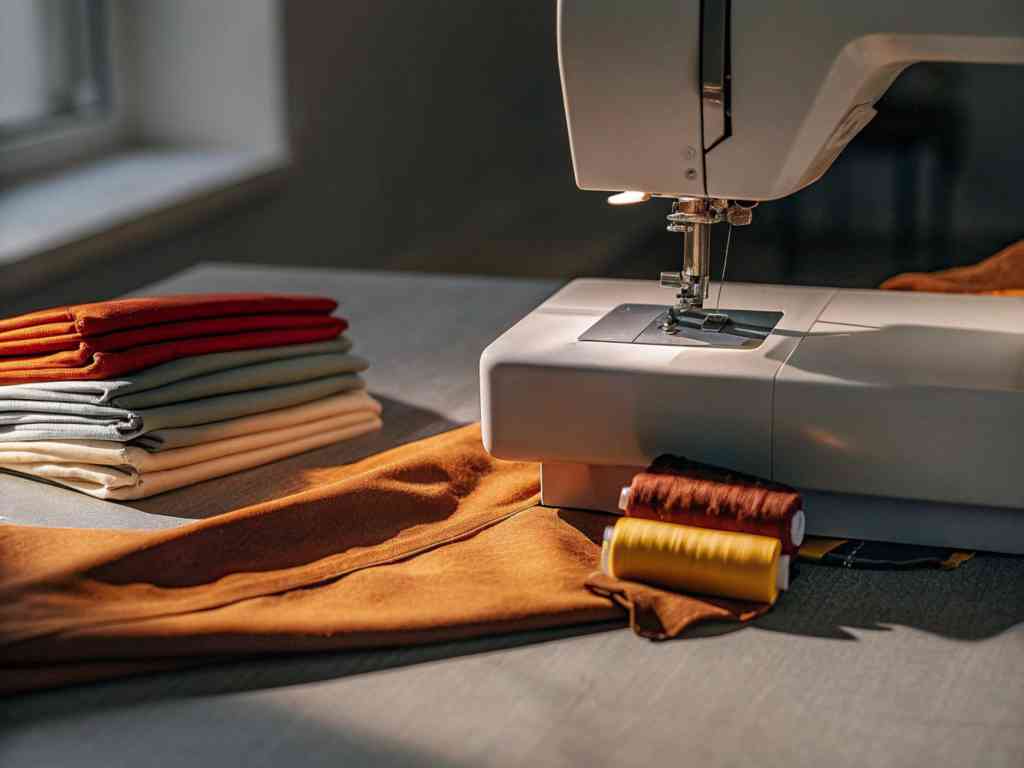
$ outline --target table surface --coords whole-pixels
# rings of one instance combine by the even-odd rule
[[[956,571],[874,572],[804,565],[792,589],[769,614],[750,626],[702,629],[685,639],[652,644],[623,629],[592,628],[529,633],[417,648],[269,658],[15,697],[0,704],[0,766],[233,765],[477,765],[652,764],[888,766],[933,765],[1024,765],[1024,558],[980,555]],[[254,268],[207,264],[150,287],[146,293],[232,290],[316,292],[340,299],[359,351],[372,360],[368,385],[385,403],[386,431],[346,448],[351,458],[478,419],[477,361],[484,346],[556,289],[558,282],[399,273]],[[8,476],[0,477],[0,513],[9,523],[158,529],[189,522],[195,515],[160,513],[91,499],[54,487]]]

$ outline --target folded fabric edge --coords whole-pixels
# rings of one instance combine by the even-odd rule
[[[332,298],[300,294],[240,292],[236,293],[177,294],[146,297],[133,297],[54,307],[0,319],[0,333],[56,324],[72,328],[83,335],[101,334],[124,328],[174,321],[187,318],[202,318],[243,314],[306,312],[329,313],[338,308],[338,302]],[[127,324],[118,318],[130,318],[132,322]]]
[[[226,475],[256,467],[345,440],[353,439],[381,428],[383,423],[378,416],[374,415],[346,427],[329,430],[305,437],[242,453],[155,472],[141,472],[137,474],[138,481],[133,485],[121,485],[114,487],[69,477],[49,476],[43,478],[69,488],[103,500],[123,501],[138,500]],[[15,470],[27,474],[32,474],[23,470]]]
[[[28,465],[46,464],[67,467],[110,467],[132,471],[136,473],[160,471],[182,467],[227,455],[235,454],[357,424],[378,416],[379,411],[369,408],[321,418],[282,428],[260,431],[233,438],[214,441],[156,453],[134,446],[129,446],[113,441],[81,441],[101,444],[82,447],[63,445],[58,450],[48,449],[44,441],[23,444],[33,446],[30,450],[19,449],[19,442],[0,444],[0,465],[13,469],[23,466],[23,471],[32,471]]]
[[[100,380],[123,375],[182,358],[229,351],[312,342],[335,338],[348,328],[347,322],[333,317],[334,323],[321,327],[254,331],[161,342],[137,347],[129,351],[85,353],[81,347],[76,353],[60,353],[13,361],[0,359],[0,382],[24,384],[65,380]]]
[[[137,486],[140,474],[131,467],[69,463],[22,462],[0,464],[0,468],[35,478],[41,478],[77,489],[77,485],[92,486],[108,489]]]
[[[178,449],[195,445],[288,426],[342,413],[368,409],[380,414],[382,405],[368,393],[364,386],[357,389],[336,393],[304,403],[240,417],[189,427],[168,428],[147,433],[131,441],[131,445],[140,447],[152,453]],[[213,434],[217,436],[194,440],[189,435]]]

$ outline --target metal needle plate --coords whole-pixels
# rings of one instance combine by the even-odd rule
[[[660,328],[668,310],[668,306],[643,304],[622,304],[613,309],[579,337],[579,341],[592,341],[671,346],[688,346],[741,349],[755,349],[771,333],[783,316],[783,312],[733,309],[721,309],[717,312],[729,316],[729,322],[720,330],[709,330],[702,327],[703,316],[696,313],[685,315],[672,334]]]

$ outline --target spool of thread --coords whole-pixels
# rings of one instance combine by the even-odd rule
[[[653,584],[676,590],[760,602],[775,603],[779,592],[781,544],[778,539],[758,535],[701,528],[627,517],[606,528],[602,545],[601,571],[612,577]]]
[[[762,521],[755,519],[738,519],[719,516],[712,516],[700,513],[692,513],[684,523],[680,514],[667,513],[663,516],[651,516],[646,519],[657,519],[667,523],[679,520],[678,524],[771,536],[780,539],[784,551],[788,549],[794,552],[801,546],[805,537],[806,518],[803,509],[798,509],[788,516],[790,520],[770,521]],[[618,508],[630,516],[642,517],[646,515],[629,515],[629,506],[632,493],[632,486],[624,486],[621,490]],[[783,555],[788,561],[789,555]]]
[[[627,516],[644,518],[698,527],[741,532],[775,537],[781,541],[783,555],[795,554],[804,538],[805,518],[799,493],[788,487],[670,456],[663,456],[656,460],[648,470],[635,476],[630,486],[623,487],[618,505]]]

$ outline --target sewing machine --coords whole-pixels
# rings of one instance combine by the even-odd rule
[[[484,444],[495,457],[541,462],[543,504],[615,512],[621,487],[660,453],[668,452],[791,484],[804,492],[808,533],[1024,553],[1024,479],[1019,475],[1024,437],[1024,299],[711,282],[709,272],[710,227],[749,225],[759,203],[788,195],[817,180],[875,113],[873,106],[904,68],[918,61],[1024,63],[1024,7],[1016,0],[998,0],[970,5],[915,2],[822,3],[815,0],[730,3],[726,0],[559,0],[557,46],[576,182],[581,189],[611,191],[613,205],[669,198],[668,230],[682,235],[682,264],[656,281],[581,279],[571,282],[488,347],[481,359],[481,404]]]

